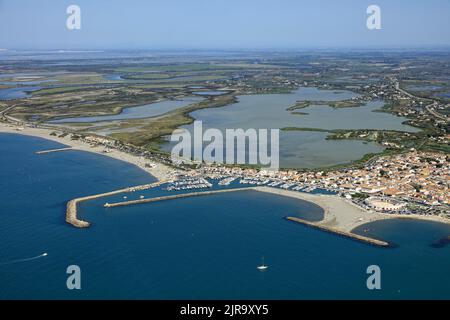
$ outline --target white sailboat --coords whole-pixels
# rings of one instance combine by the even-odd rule
[[[268,267],[269,266],[265,265],[264,260],[264,256],[262,259],[262,264],[258,266],[257,267],[258,270],[260,271],[264,271],[268,269]]]

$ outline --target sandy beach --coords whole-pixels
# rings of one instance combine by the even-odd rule
[[[169,167],[163,164],[148,160],[142,157],[135,156],[118,150],[109,148],[107,153],[103,152],[107,149],[103,146],[93,146],[87,143],[77,140],[72,140],[69,135],[61,137],[50,135],[53,132],[59,130],[57,128],[53,129],[35,128],[25,126],[20,127],[10,124],[4,122],[0,122],[0,133],[20,134],[42,138],[60,143],[70,147],[75,150],[90,152],[109,157],[129,163],[136,166],[145,171],[160,181],[166,181],[172,179],[175,169]],[[146,166],[147,165],[152,165],[152,167]]]
[[[334,195],[326,195],[312,194],[268,187],[253,187],[252,189],[263,192],[296,198],[314,203],[323,208],[324,212],[324,219],[314,224],[320,227],[333,229],[348,233],[350,233],[356,228],[364,224],[380,220],[400,218],[403,219],[415,219],[431,221],[450,224],[450,220],[437,216],[387,214],[365,209],[360,207],[348,200]],[[129,163],[136,166],[150,174],[161,182],[166,181],[173,180],[176,169],[172,168],[160,163],[153,162],[142,157],[136,156],[114,149],[109,148],[107,153],[103,152],[107,149],[103,146],[92,146],[91,144],[78,140],[72,140],[69,135],[61,137],[49,135],[58,129],[35,128],[26,126],[18,126],[0,121],[0,133],[5,133],[18,134],[32,136],[46,139],[61,143],[75,150],[90,152],[109,157]]]
[[[332,195],[312,194],[281,189],[277,188],[263,187],[255,187],[254,189],[258,191],[285,196],[291,197],[311,202],[316,204],[323,208],[324,212],[324,219],[316,224],[322,226],[337,229],[346,232],[350,232],[359,226],[376,221],[390,219],[416,219],[450,224],[450,220],[437,216],[408,215],[394,214],[387,214],[365,209],[358,206],[350,201],[340,197]]]

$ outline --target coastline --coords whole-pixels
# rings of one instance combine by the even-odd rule
[[[78,205],[79,203],[104,197],[106,197],[122,193],[126,193],[133,192],[137,190],[143,190],[152,188],[164,183],[161,179],[161,181],[144,185],[126,188],[112,191],[104,193],[91,195],[73,199],[67,202],[66,209],[66,222],[77,228],[88,228],[91,224],[85,220],[79,219],[78,214]]]
[[[50,135],[53,131],[61,131],[57,128],[53,129],[37,128],[29,127],[25,125],[20,127],[0,121],[0,133],[26,135],[45,139],[57,142],[78,151],[84,151],[110,157],[118,160],[123,161],[138,167],[146,172],[159,181],[164,181],[171,180],[173,175],[174,169],[167,166],[161,163],[156,163],[153,161],[147,160],[142,157],[137,156],[115,149],[108,149],[107,153],[104,152],[105,148],[104,146],[93,146],[87,143],[77,140],[70,139],[69,135],[62,137]],[[156,166],[153,167],[148,167],[149,162]]]
[[[311,194],[275,188],[265,187],[254,187],[253,189],[258,191],[291,197],[311,202],[321,207],[324,211],[324,219],[313,224],[319,227],[330,229],[331,232],[334,229],[347,233],[359,235],[353,232],[357,227],[380,220],[397,219],[411,219],[416,220],[431,221],[450,225],[450,220],[439,216],[407,215],[382,213],[364,209],[349,201],[343,198],[333,195]]]
[[[321,207],[324,212],[323,220],[307,223],[320,229],[337,234],[343,234],[356,239],[361,238],[372,239],[353,232],[359,226],[377,221],[389,219],[410,219],[432,221],[446,224],[450,224],[450,220],[439,216],[389,214],[363,209],[350,201],[335,195],[313,194],[263,186],[247,188],[257,191],[295,198],[313,203]],[[134,188],[148,188],[172,180],[175,169],[160,163],[152,161],[115,149],[108,149],[108,153],[104,152],[105,146],[94,146],[86,142],[71,139],[69,135],[61,137],[49,134],[55,131],[60,131],[56,128],[35,128],[27,126],[19,126],[0,121],[0,133],[26,135],[45,139],[57,142],[69,147],[73,150],[90,152],[120,160],[136,166],[156,178],[158,182],[149,185],[130,187],[126,189],[113,191],[99,195],[89,195],[82,198],[72,199],[67,203],[66,220],[71,225],[81,228],[89,227],[89,222],[77,219],[77,203],[99,197],[130,191]],[[55,150],[64,150],[70,148],[63,148]],[[155,166],[149,168],[150,163]]]

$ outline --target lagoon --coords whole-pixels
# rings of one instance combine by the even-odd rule
[[[36,91],[41,89],[44,87],[36,86],[24,86],[22,87],[17,87],[4,89],[0,89],[0,100],[9,100],[20,99],[28,97],[30,92]]]
[[[177,100],[167,100],[144,105],[140,106],[124,108],[120,114],[114,115],[109,115],[86,117],[77,117],[60,119],[49,121],[49,123],[87,123],[109,121],[114,121],[132,119],[138,119],[154,117],[185,107],[191,104],[196,103],[203,99],[199,97],[188,97]]]
[[[288,94],[262,94],[237,96],[238,102],[224,107],[198,110],[191,113],[192,117],[203,122],[204,131],[208,128],[217,128],[223,131],[228,128],[280,128],[290,127],[309,128],[315,128],[328,130],[339,129],[380,129],[413,132],[419,131],[415,128],[401,123],[407,119],[383,112],[375,112],[383,106],[383,101],[371,101],[360,107],[334,109],[328,106],[320,105],[314,105],[297,110],[305,114],[295,114],[285,110],[299,101],[335,101],[349,99],[357,95],[349,91],[339,90],[322,90],[315,88],[305,87]],[[338,141],[326,140],[327,133],[311,131],[282,131],[280,135],[280,163],[283,168],[314,168],[348,163],[361,158],[368,153],[380,153],[384,148],[376,143],[366,143],[356,140],[342,140]],[[174,144],[168,143],[163,145],[163,149],[169,152]],[[181,128],[192,131],[192,124]]]

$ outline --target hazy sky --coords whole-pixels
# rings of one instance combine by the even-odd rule
[[[397,47],[450,45],[450,0],[249,0],[44,0],[0,0],[0,48],[37,49],[148,49],[269,48],[353,47]],[[368,30],[366,26],[366,8],[373,3],[381,7],[382,30]],[[81,30],[69,31],[66,27],[66,9],[71,3],[81,7]]]

